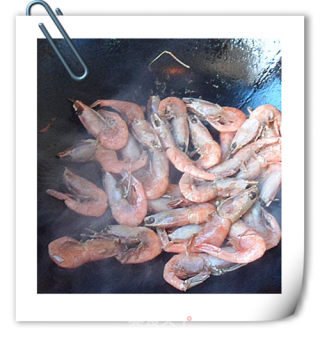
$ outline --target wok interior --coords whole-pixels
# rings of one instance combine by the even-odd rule
[[[79,99],[88,105],[97,99],[110,98],[130,101],[145,106],[150,95],[186,97],[199,97],[226,106],[238,107],[247,113],[247,107],[254,108],[262,104],[270,103],[281,110],[281,58],[279,41],[239,39],[75,39],[74,43],[88,66],[89,70],[88,78],[81,82],[75,82],[69,76],[45,39],[38,39],[38,130],[47,125],[53,118],[57,118],[47,132],[38,134],[38,293],[174,293],[179,292],[164,281],[162,275],[164,265],[173,254],[163,253],[152,261],[139,265],[122,265],[113,258],[102,261],[86,264],[74,270],[63,270],[54,265],[48,256],[47,247],[49,242],[59,237],[66,235],[81,239],[80,233],[86,233],[86,228],[101,229],[106,225],[115,223],[109,210],[99,218],[85,217],[77,214],[66,208],[64,204],[46,195],[45,190],[49,188],[64,189],[62,182],[63,171],[66,166],[76,173],[102,187],[100,166],[96,163],[78,164],[56,158],[56,154],[84,139],[91,138],[80,123],[67,98]],[[281,243],[261,258],[243,268],[219,277],[212,277],[200,286],[192,289],[188,293],[281,293]],[[166,53],[149,67],[150,62],[164,50],[169,50],[190,68],[184,67]],[[275,202],[268,208],[281,225],[281,202]],[[56,40],[57,45],[72,65],[73,61],[71,52],[62,40]],[[171,181],[177,181],[180,174],[171,169]],[[216,139],[218,135],[210,128]],[[78,70],[75,64],[74,71]]]

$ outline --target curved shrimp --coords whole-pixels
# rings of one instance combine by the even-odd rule
[[[160,241],[156,233],[149,228],[141,227],[132,227],[121,225],[115,225],[107,227],[104,231],[104,235],[110,235],[116,237],[122,245],[121,251],[115,256],[117,260],[123,264],[134,264],[143,263],[151,260],[157,256],[161,253],[161,246]]]
[[[230,251],[210,244],[203,243],[195,247],[200,251],[203,252],[220,259],[235,263],[249,263],[258,259],[263,256],[266,250],[266,245],[264,240],[255,230],[250,229],[243,221],[239,220],[232,225],[228,237],[229,241],[234,251]]]
[[[265,210],[258,201],[254,205],[243,217],[243,219],[247,226],[248,226],[254,230],[260,235],[262,236],[266,244],[266,248],[267,250],[277,246],[281,238],[281,230],[279,225],[275,217]]]
[[[246,119],[246,115],[240,110],[236,108],[230,107],[221,107],[220,105],[209,102],[201,99],[193,98],[183,98],[183,100],[186,104],[187,109],[188,109],[202,119],[206,121],[216,129],[220,132],[232,132],[237,131]]]
[[[127,125],[123,119],[117,114],[113,112],[107,111],[102,110],[98,112],[92,109],[77,99],[73,104],[73,106],[80,120],[89,133],[96,138],[100,142],[102,146],[108,149],[114,150],[118,150],[124,147],[128,141],[129,133]]]
[[[258,155],[262,156],[261,151],[269,146],[280,142],[282,140],[277,137],[275,138],[268,138],[260,139],[255,142],[249,144],[244,147],[240,150],[231,158],[209,169],[208,168],[208,172],[213,173],[219,176],[230,176],[236,173],[243,167],[245,167],[246,163],[252,158],[256,158]],[[268,156],[263,153],[263,157],[267,160],[269,155],[269,157],[273,157],[268,150]]]
[[[281,119],[281,114],[279,110],[270,104],[266,104],[258,107],[253,111],[249,110],[250,112],[250,116],[241,126],[237,132],[230,146],[229,152],[228,154],[229,156],[235,153],[239,150],[244,146],[254,140],[257,140],[259,137],[266,138],[280,137]]]
[[[86,162],[95,160],[102,166],[103,170],[108,172],[115,173],[120,173],[124,171],[128,171],[133,172],[145,166],[147,162],[148,158],[147,152],[143,151],[140,156],[136,161],[132,162],[129,160],[119,160],[116,151],[106,149],[99,144],[96,140],[89,139],[79,143],[79,144],[64,151],[57,154],[57,156],[61,158],[70,158],[74,162]]]
[[[128,181],[129,187],[128,189],[131,194],[130,202],[129,202],[121,189],[121,185],[120,188],[116,179],[110,173],[106,172],[103,178],[103,184],[109,199],[110,206],[112,214],[115,220],[120,224],[134,227],[139,225],[143,220],[147,213],[147,199],[141,182],[133,176],[124,175],[124,180]]]
[[[200,158],[196,160],[195,164],[199,167],[203,169],[207,169],[215,165],[220,162],[221,158],[221,154],[222,154],[220,146],[213,138],[208,130],[200,121],[197,116],[193,115],[194,116],[188,116],[188,119],[192,142],[195,148],[195,152],[199,154]]]
[[[150,153],[151,158],[150,162],[149,169],[142,169],[136,172],[135,171],[135,176],[140,180],[144,188],[148,200],[152,200],[160,198],[166,191],[169,184],[169,163],[165,153],[158,151],[154,151]]]
[[[189,141],[189,130],[187,117],[188,117],[186,106],[184,102],[180,99],[176,97],[168,97],[160,101],[157,112],[160,117],[165,119],[171,122],[173,138],[174,138],[176,146],[183,152],[187,152]]]
[[[136,119],[145,119],[143,110],[140,106],[134,103],[125,101],[115,100],[109,99],[111,100],[97,100],[89,106],[92,108],[101,107],[109,107],[121,113],[125,118],[129,126],[130,125],[131,125],[135,118]]]
[[[93,216],[98,217],[104,214],[108,206],[108,198],[105,192],[94,184],[86,179],[79,176],[70,171],[66,167],[63,176],[63,180],[66,187],[70,190],[72,194],[63,193],[49,188],[46,192],[51,196],[64,201],[67,207],[77,213],[88,216]]]
[[[255,181],[251,182],[243,179],[227,178],[223,179],[217,179],[211,182],[196,179],[188,174],[184,173],[181,178],[179,182],[180,191],[185,198],[193,202],[206,202],[211,200],[217,197],[229,197],[239,193],[248,187],[252,185],[258,183]]]
[[[163,275],[165,281],[177,289],[184,292],[193,287],[202,283],[212,275],[219,276],[227,272],[233,271],[243,266],[242,264],[233,264],[223,260],[215,258],[207,254],[199,253],[181,253],[173,256],[165,265]]]
[[[103,238],[91,240],[86,241],[82,243],[70,237],[64,236],[53,241],[48,245],[48,249],[49,255],[52,261],[56,263],[59,267],[66,268],[76,268],[88,262],[96,261],[104,259],[115,256],[121,252],[121,246],[118,240],[116,240],[113,238]]]
[[[186,154],[176,147],[174,141],[170,132],[166,125],[157,114],[153,114],[151,117],[152,124],[160,139],[163,147],[165,149],[167,157],[177,170],[188,173],[191,175],[200,179],[209,180],[213,180],[219,177],[218,175],[210,173],[204,170],[197,167],[194,161],[191,160]]]
[[[209,217],[211,213],[216,211],[216,207],[211,204],[207,203],[203,203],[184,208],[178,209],[173,209],[169,211],[162,212],[145,217],[144,222],[144,226],[150,227],[161,228],[167,228],[187,225],[190,224],[200,224],[208,221]]]

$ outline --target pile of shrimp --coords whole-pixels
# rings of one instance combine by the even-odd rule
[[[281,186],[281,112],[269,103],[249,110],[249,115],[234,107],[224,107],[201,99],[169,97],[160,100],[159,96],[151,96],[145,109],[132,102],[116,100],[99,100],[88,106],[78,100],[73,102],[73,107],[82,124],[92,137],[57,154],[61,159],[81,163],[95,160],[101,167],[103,189],[66,168],[62,177],[68,193],[47,189],[48,195],[63,201],[69,209],[85,216],[100,217],[110,208],[115,223],[98,232],[93,232],[82,241],[66,236],[53,241],[48,245],[49,257],[61,268],[77,268],[85,263],[113,257],[123,264],[137,264],[152,260],[163,251],[174,254],[164,267],[163,279],[181,292],[203,283],[211,275],[220,275],[237,269],[263,256],[265,251],[278,245],[281,234],[280,226],[274,216],[266,210],[274,200]],[[209,130],[209,125],[219,132],[219,141],[215,140]],[[170,177],[179,175],[179,182],[175,185]]]

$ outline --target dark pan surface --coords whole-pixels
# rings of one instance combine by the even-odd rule
[[[66,98],[80,99],[87,105],[100,98],[111,98],[132,101],[145,106],[150,94],[159,94],[162,98],[172,95],[180,97],[200,97],[219,104],[237,107],[245,111],[249,106],[253,108],[266,103],[272,104],[281,110],[281,56],[279,42],[275,41],[236,39],[215,40],[157,39],[153,40],[81,39],[74,40],[76,46],[89,67],[89,77],[81,82],[76,82],[71,79],[45,39],[38,39],[38,131],[46,126],[53,118],[57,118],[47,132],[38,134],[38,293],[180,293],[175,289],[166,283],[162,276],[164,266],[172,254],[163,253],[152,261],[138,265],[122,265],[113,258],[102,261],[86,264],[74,270],[68,270],[57,267],[49,258],[47,248],[49,242],[61,236],[67,235],[80,239],[80,233],[85,233],[87,228],[102,229],[104,225],[114,223],[109,212],[99,218],[83,217],[66,208],[63,203],[48,196],[44,191],[48,188],[55,188],[63,190],[62,175],[65,166],[102,187],[100,167],[96,163],[77,164],[56,158],[56,154],[83,139],[90,138],[73,111],[71,104]],[[281,243],[277,247],[270,250],[260,259],[240,269],[219,277],[212,277],[200,285],[188,291],[190,293],[281,293]],[[148,71],[148,64],[160,53],[165,50],[169,50],[192,68],[187,69],[179,65],[168,55],[161,57]],[[268,208],[281,224],[281,202],[275,202]],[[55,40],[69,60],[72,56],[62,40]]]

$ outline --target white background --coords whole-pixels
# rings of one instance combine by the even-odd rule
[[[161,334],[167,333],[166,329],[174,327],[174,333],[182,332],[187,335],[199,333],[193,329],[211,329],[207,331],[201,331],[229,336],[236,334],[241,336],[250,335],[268,336],[273,333],[281,334],[302,333],[308,328],[312,328],[319,332],[318,313],[320,275],[317,254],[318,239],[320,232],[316,214],[317,205],[319,198],[316,187],[319,186],[319,176],[315,174],[319,171],[318,147],[319,119],[319,109],[316,105],[320,91],[318,82],[319,70],[319,41],[320,21],[319,12],[312,1],[306,1],[296,4],[288,1],[270,0],[264,3],[253,1],[231,1],[215,2],[210,5],[203,1],[197,0],[192,7],[183,2],[163,1],[156,3],[149,1],[119,1],[115,3],[93,0],[88,2],[80,1],[49,1],[52,8],[60,7],[66,15],[153,14],[210,14],[214,15],[223,14],[273,14],[291,14],[306,15],[306,153],[307,157],[306,166],[306,270],[303,294],[300,305],[294,316],[277,322],[248,324],[250,323],[238,324],[223,323],[217,324],[201,324],[149,323],[145,325],[137,324],[122,325],[117,324],[41,323],[16,323],[14,317],[15,291],[14,284],[15,280],[14,269],[14,99],[15,46],[14,16],[23,15],[26,2],[18,0],[9,2],[1,14],[2,48],[1,54],[2,76],[1,96],[2,100],[2,144],[1,175],[3,188],[1,195],[2,228],[1,301],[1,331],[9,330],[8,335],[14,333],[18,335],[49,336],[64,333],[77,333],[80,337],[89,334],[120,333],[120,331],[109,331],[109,329],[124,329],[124,333],[139,335],[150,334],[150,327],[157,326]],[[41,9],[35,8],[34,13],[43,13]]]

